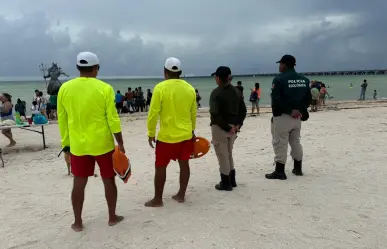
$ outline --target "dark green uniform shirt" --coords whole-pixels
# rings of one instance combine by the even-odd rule
[[[211,125],[216,124],[222,129],[228,132],[233,128],[229,125],[237,125],[242,126],[245,118],[247,110],[241,92],[237,88],[230,84],[224,86],[220,86],[213,90],[210,96],[210,105]]]
[[[273,116],[280,116],[283,114],[290,114],[294,110],[298,110],[306,119],[307,113],[308,115],[307,108],[309,107],[311,100],[310,83],[309,79],[298,73],[293,69],[280,74],[273,79],[272,87],[272,91],[271,95],[272,103],[271,102]]]

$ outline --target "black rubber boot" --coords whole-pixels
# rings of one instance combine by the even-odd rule
[[[276,162],[275,171],[273,173],[267,174],[264,176],[268,179],[272,179],[285,180],[287,179],[287,177],[284,171],[285,167],[285,164],[280,163]]]
[[[292,171],[293,174],[297,176],[301,176],[303,175],[302,168],[302,161],[298,161],[294,160],[294,169]]]
[[[235,180],[236,175],[236,171],[235,170],[231,170],[230,172],[230,176],[231,184],[233,188],[236,187],[237,187],[236,178]]]
[[[230,177],[229,175],[225,175],[221,174],[221,181],[217,184],[215,186],[216,189],[222,191],[232,191],[232,187],[230,179]]]

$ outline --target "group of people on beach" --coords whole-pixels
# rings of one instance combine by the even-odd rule
[[[96,78],[99,71],[99,60],[96,54],[88,52],[82,52],[77,55],[77,66],[80,76],[63,84],[59,91],[57,104],[58,122],[63,150],[71,155],[71,170],[74,177],[74,183],[72,193],[72,202],[75,219],[72,228],[76,231],[83,230],[82,215],[82,210],[84,199],[84,193],[88,177],[94,176],[95,162],[99,165],[101,175],[105,188],[105,194],[108,205],[109,215],[108,225],[112,226],[122,221],[123,217],[116,214],[117,190],[115,182],[115,173],[113,169],[112,154],[115,148],[114,137],[120,151],[125,153],[124,143],[116,103],[116,94],[110,85]],[[182,72],[180,59],[171,57],[166,60],[164,67],[164,74],[165,80],[155,86],[150,103],[147,123],[148,129],[148,144],[155,149],[155,196],[144,204],[148,207],[159,207],[163,205],[162,197],[166,176],[166,168],[171,160],[178,160],[180,167],[180,189],[172,198],[178,202],[184,202],[186,190],[190,176],[189,162],[193,152],[196,123],[198,93],[189,83],[179,78]],[[236,187],[235,174],[232,158],[232,147],[246,115],[246,107],[240,91],[230,84],[231,70],[227,67],[219,67],[215,74],[215,80],[219,87],[212,92],[210,100],[211,124],[213,136],[212,142],[220,163],[221,180],[215,187],[219,190],[229,190],[232,186]],[[160,129],[156,137],[156,128],[160,119]],[[90,101],[96,104],[90,106]],[[70,103],[77,103],[76,107]]]
[[[123,95],[120,90],[117,90],[115,97],[116,109],[119,114],[126,113],[144,112],[148,112],[152,97],[152,93],[151,89],[147,89],[146,97],[145,99],[144,94],[141,85],[133,90],[129,87],[127,92]],[[201,107],[200,101],[201,97],[198,90],[195,90],[196,96],[197,109]]]
[[[311,90],[310,89],[312,98],[311,103],[311,110],[312,112],[316,112],[323,106],[325,106],[325,99],[328,97],[330,97],[330,95],[327,90],[327,88],[325,84],[321,82],[311,81],[311,86],[310,84]]]
[[[152,93],[150,89],[147,89],[147,95],[145,99],[144,94],[144,93],[141,87],[138,87],[133,90],[129,87],[127,92],[123,95],[120,90],[117,90],[115,97],[116,108],[119,114],[120,113],[128,113],[141,112],[148,111],[152,96]]]
[[[257,81],[254,85],[254,87],[250,89],[249,103],[250,101],[252,105],[251,113],[251,116],[260,115],[260,106],[261,92],[260,85]],[[242,98],[244,98],[244,88],[242,85],[242,81],[237,81],[236,89],[238,89],[242,95]],[[254,112],[256,109],[256,115]]]
[[[54,120],[57,119],[57,113],[56,115],[57,109],[57,95],[48,95],[44,96],[43,92],[39,90],[35,90],[35,95],[34,93],[31,109],[32,115],[42,114],[43,115],[48,119]]]
[[[62,148],[71,158],[71,168],[74,178],[73,188],[71,196],[75,220],[71,227],[76,231],[83,231],[82,213],[85,188],[89,177],[94,176],[95,162],[99,166],[102,179],[104,184],[109,216],[108,225],[114,226],[125,218],[116,214],[117,192],[112,156],[115,148],[114,137],[120,152],[125,153],[124,141],[116,105],[116,94],[110,85],[96,78],[100,69],[98,56],[90,52],[80,52],[77,57],[77,66],[80,76],[63,84],[59,91],[57,105],[59,131],[60,131]],[[179,189],[172,199],[180,203],[184,202],[190,175],[189,161],[194,151],[198,95],[192,85],[180,78],[182,67],[180,60],[174,57],[166,58],[164,66],[164,80],[154,87],[147,120],[149,146],[155,149],[154,197],[145,203],[146,207],[163,207],[163,192],[166,179],[166,169],[171,160],[178,161],[180,169],[180,182]],[[268,179],[286,180],[286,176],[284,171],[288,144],[290,144],[294,161],[293,175],[302,175],[302,148],[300,142],[301,121],[306,121],[309,117],[307,109],[310,103],[310,95],[309,80],[294,71],[295,58],[287,54],[279,61],[281,74],[273,80],[272,95],[272,104],[273,116],[271,120],[272,126],[273,146],[275,154],[275,171],[264,176]],[[213,146],[219,163],[220,182],[215,185],[215,189],[221,191],[232,191],[237,185],[233,154],[234,143],[243,125],[247,111],[242,92],[231,84],[232,79],[231,68],[221,65],[213,74],[217,87],[213,90],[209,98],[210,108],[210,122]],[[158,121],[161,128],[156,136],[156,129]]]
[[[32,117],[38,114],[44,115],[47,119],[51,119],[52,120],[56,119],[56,102],[57,96],[53,95],[48,95],[44,96],[43,92],[37,89],[34,93],[31,104],[30,110],[32,114],[31,117]],[[26,101],[22,100],[19,97],[15,106],[15,112],[19,113],[21,117],[27,118],[26,114],[27,112],[27,106]]]
[[[360,96],[358,100],[361,101],[367,100],[366,99],[366,94],[368,86],[368,84],[367,79],[364,79],[362,84],[360,86]],[[373,100],[377,100],[377,96],[378,94],[376,89],[374,89],[373,94],[372,100],[373,98]],[[350,83],[350,88],[353,88],[353,83]]]
[[[57,108],[56,101],[58,96],[52,95],[44,96],[43,91],[35,90],[32,100],[30,109],[31,111],[31,119],[36,115],[40,114],[46,117],[46,119],[50,119],[53,120],[57,118],[56,110]],[[22,100],[18,98],[14,106],[12,102],[12,97],[9,93],[4,93],[0,96],[2,104],[0,107],[0,111],[1,121],[11,120],[15,122],[15,112],[25,119],[27,119],[26,113],[27,107],[26,101]],[[2,134],[9,139],[10,143],[6,147],[13,147],[16,143],[11,130],[6,128],[2,130]]]

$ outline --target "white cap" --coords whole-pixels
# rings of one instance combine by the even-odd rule
[[[88,67],[92,66],[99,65],[99,61],[98,57],[94,53],[88,52],[80,52],[77,56],[77,65],[81,67]],[[83,63],[80,62],[82,61]]]
[[[169,71],[174,72],[178,72],[182,71],[181,68],[181,64],[180,60],[174,57],[170,57],[166,59],[164,67]]]

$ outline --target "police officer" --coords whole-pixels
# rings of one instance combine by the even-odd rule
[[[292,173],[298,176],[303,175],[302,170],[302,165],[303,151],[300,142],[301,121],[305,121],[310,117],[307,110],[311,101],[311,96],[309,84],[309,79],[300,74],[295,71],[296,59],[290,55],[284,55],[279,62],[279,70],[281,74],[275,77],[272,84],[271,103],[273,116],[271,120],[271,124],[272,142],[275,155],[275,172],[264,175],[268,179],[275,179],[286,180],[287,177],[284,171],[287,157],[288,143],[290,144],[291,150],[291,155],[294,161],[294,168]]]
[[[212,143],[214,146],[216,155],[218,159],[221,181],[215,185],[215,189],[222,191],[231,191],[233,187],[237,187],[236,179],[236,172],[234,167],[233,152],[234,143],[246,116],[246,106],[241,93],[238,89],[231,84],[232,76],[230,68],[221,65],[214,74],[218,87],[213,90],[210,96],[210,111],[211,121]]]

